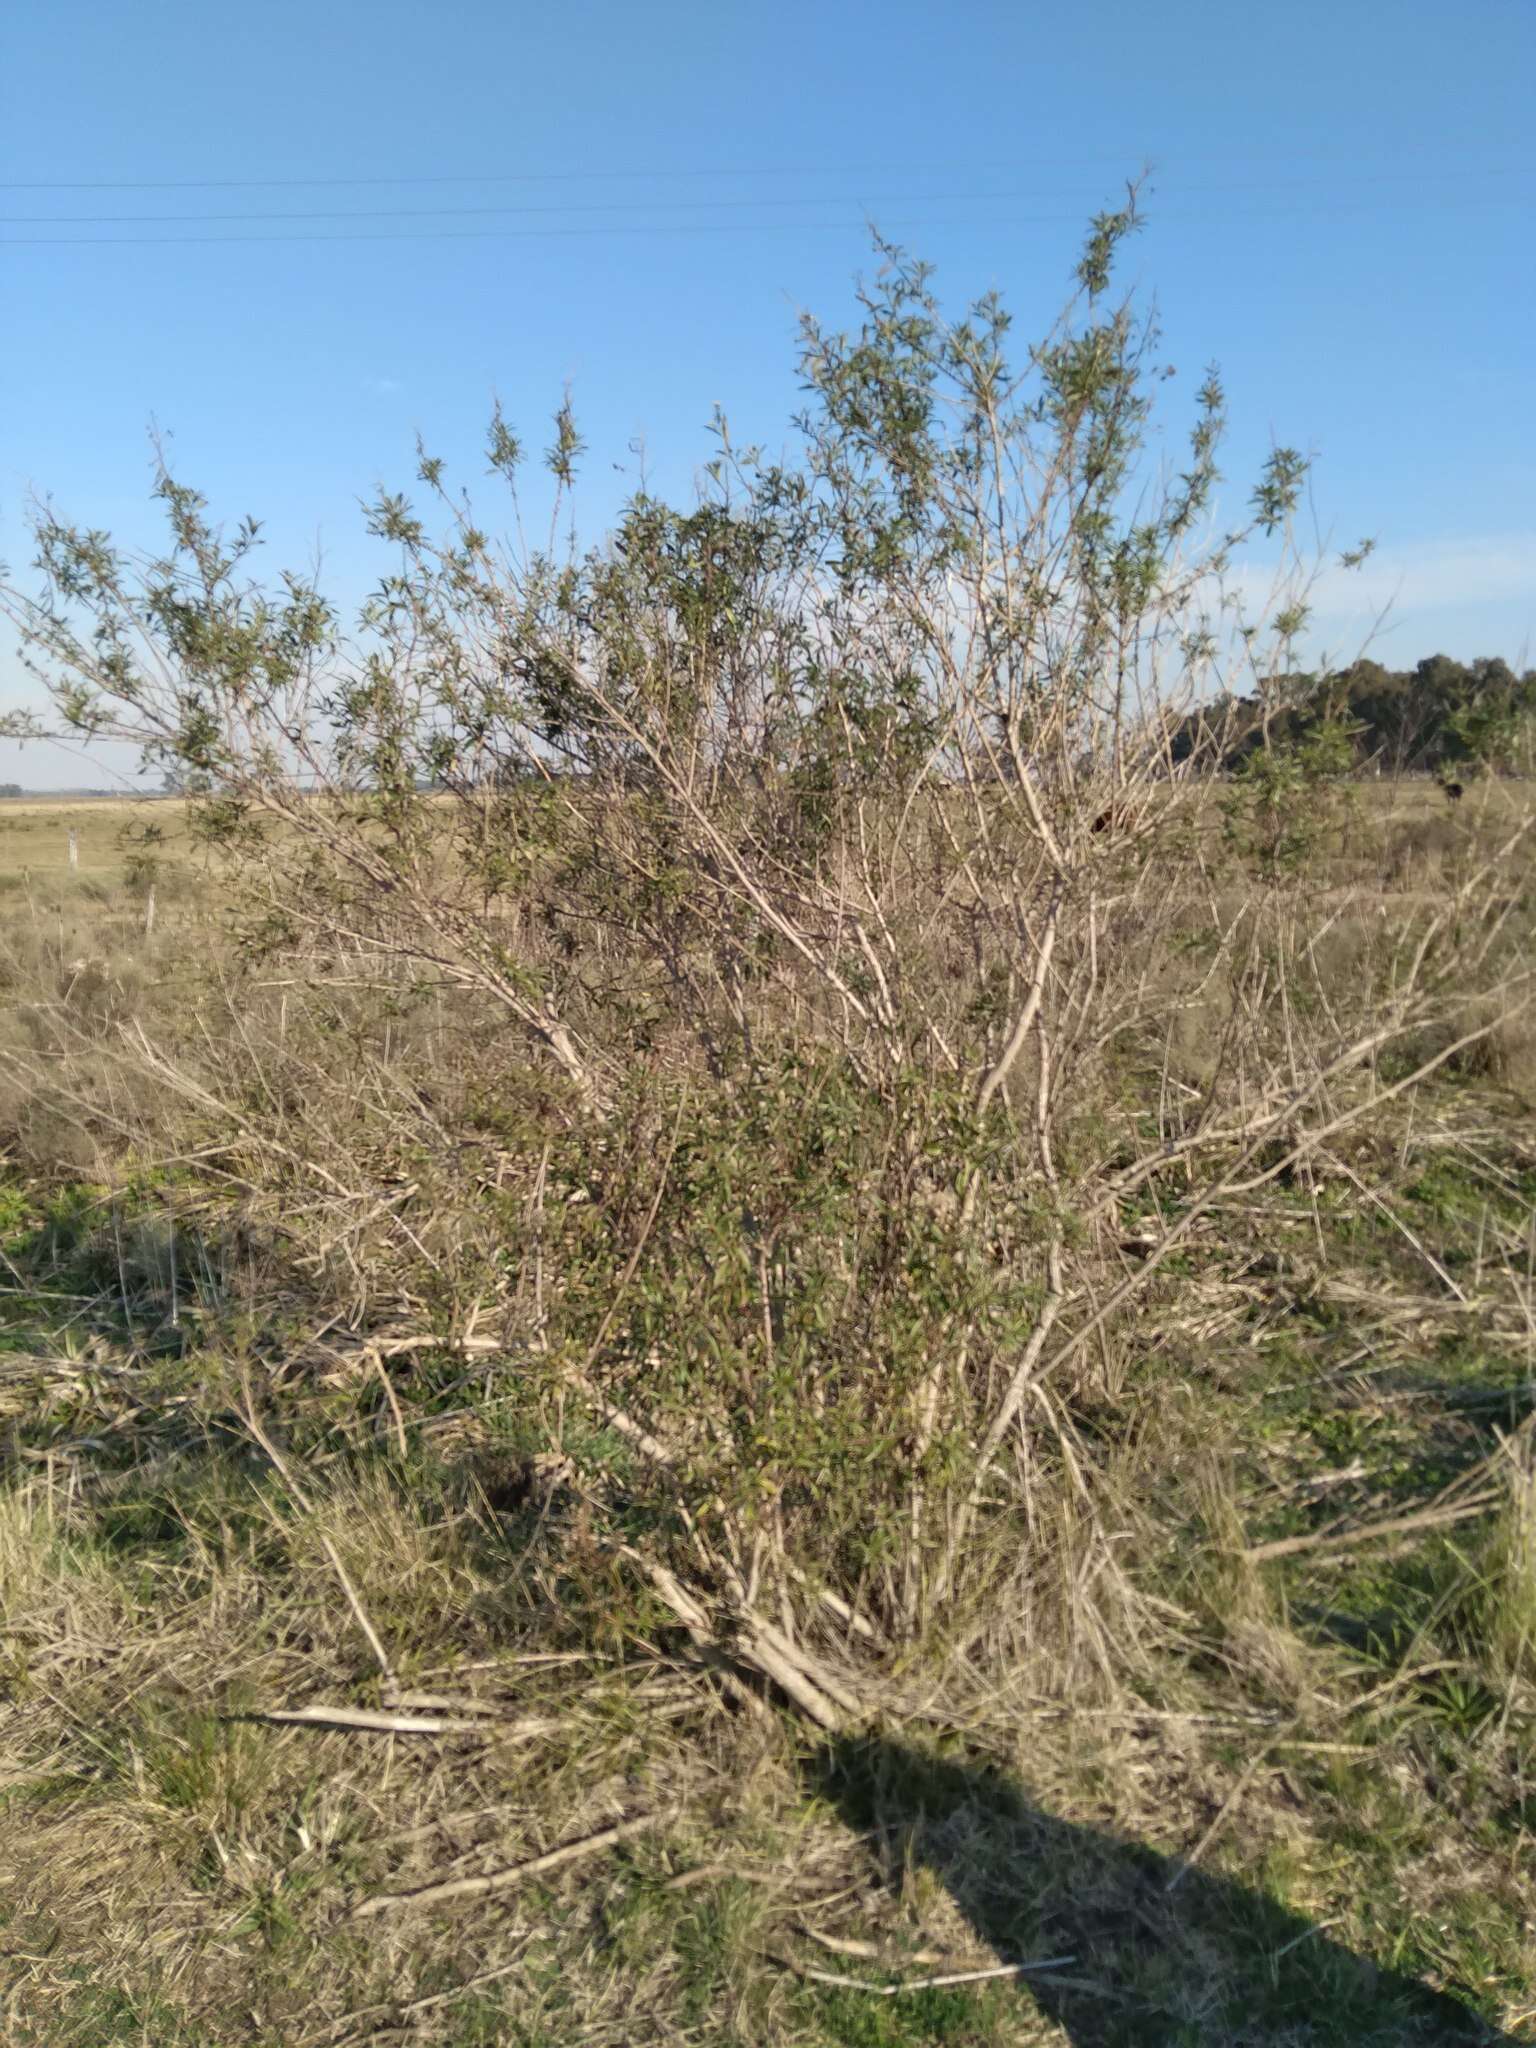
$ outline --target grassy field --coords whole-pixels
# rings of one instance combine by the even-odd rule
[[[1089,1518],[1065,1481],[1044,1522],[989,1535],[1048,1559],[1061,1599],[1011,1639],[962,1606],[933,1620],[943,1665],[884,1657],[858,1712],[821,1731],[738,1672],[634,1565],[649,1523],[632,1444],[556,1385],[551,1360],[594,1361],[622,1334],[638,1358],[710,1311],[712,1272],[651,1267],[715,1198],[683,1104],[626,1168],[542,1135],[521,1069],[498,1080],[499,1025],[449,1039],[441,989],[330,987],[317,968],[237,952],[220,890],[194,859],[177,805],[0,805],[0,1105],[7,1162],[0,1190],[0,1616],[0,2038],[49,2048],[551,2043],[950,2044],[1372,2044],[1536,2040],[1536,1031],[1514,1015],[1326,1163],[1267,1179],[1189,1230],[1062,1399],[1097,1492]],[[1454,817],[1433,787],[1365,787],[1331,845],[1318,888],[1370,888],[1373,917],[1434,899],[1461,844],[1519,809],[1519,788],[1471,791]],[[628,1232],[589,1312],[578,1320],[591,1232],[614,1216]],[[1122,1270],[1157,1211],[1127,1200],[1110,1254]],[[673,1155],[701,1161],[676,1209],[662,1206]],[[1188,1072],[1221,1055],[1186,1027]],[[145,927],[146,849],[161,907]]]
[[[29,876],[40,885],[55,885],[74,872],[82,882],[108,882],[122,879],[125,858],[140,841],[147,827],[154,826],[164,835],[168,858],[186,858],[185,805],[177,799],[29,798],[0,799],[0,885],[11,891],[24,886]],[[70,867],[70,835],[76,842],[76,866]]]
[[[0,887],[15,890],[29,874],[50,885],[62,882],[70,873],[69,838],[76,834],[79,879],[115,883],[123,878],[125,861],[150,837],[164,867],[186,866],[201,857],[190,836],[187,805],[180,798],[60,798],[30,797],[0,799]],[[1351,811],[1364,835],[1395,834],[1406,841],[1399,853],[1413,851],[1413,829],[1434,839],[1449,819],[1476,814],[1495,821],[1521,817],[1531,801],[1528,783],[1502,778],[1473,783],[1461,802],[1452,806],[1436,781],[1422,779],[1361,781],[1351,792]],[[1214,797],[1208,807],[1211,830],[1220,821]]]

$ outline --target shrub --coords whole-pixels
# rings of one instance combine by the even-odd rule
[[[1295,588],[1225,635],[1229,564],[1250,533],[1290,539],[1306,464],[1289,448],[1270,455],[1242,530],[1205,540],[1225,403],[1214,372],[1199,389],[1182,476],[1149,459],[1156,333],[1109,285],[1135,199],[1092,224],[1073,300],[1049,335],[1015,359],[997,298],[946,319],[926,268],[887,246],[852,333],[804,323],[799,456],[780,464],[734,444],[724,419],[700,502],[681,510],[638,495],[602,547],[497,545],[424,451],[421,504],[385,492],[370,517],[393,562],[351,633],[309,581],[255,579],[256,527],[221,531],[194,490],[160,470],[169,547],[147,565],[46,511],[37,527],[44,591],[7,601],[72,728],[135,743],[193,799],[198,831],[244,880],[244,949],[350,991],[287,1006],[265,1041],[242,997],[223,1049],[130,1036],[107,1004],[61,1028],[102,1033],[221,1144],[219,1188],[242,1176],[319,1274],[359,1265],[370,1232],[390,1247],[354,1312],[390,1290],[448,1330],[497,1300],[525,1417],[553,1430],[602,1542],[694,1638],[722,1644],[827,1723],[859,1696],[835,1656],[949,1643],[1023,1613],[1042,1554],[1071,1576],[1081,1638],[1128,1637],[1112,1535],[1128,1507],[1083,1419],[1096,1357],[1111,1327],[1173,1278],[1196,1226],[1380,1111],[1383,1048],[1407,1050],[1498,952],[1519,835],[1328,985],[1316,949],[1344,915],[1304,873],[1315,809],[1348,765],[1343,724],[1258,748],[1231,800],[1224,854],[1203,830],[1210,748],[1173,747],[1191,705],[1249,675],[1282,680],[1304,615]],[[377,1052],[427,999],[439,1056],[404,1085]],[[566,405],[548,455],[556,535],[574,490],[582,442]],[[516,498],[523,451],[498,414],[487,453]],[[1169,1007],[1202,1020],[1198,1058],[1169,1045]],[[1408,1089],[1461,1044],[1449,1036],[1394,1084]],[[1121,1231],[1149,1219],[1128,1268]]]

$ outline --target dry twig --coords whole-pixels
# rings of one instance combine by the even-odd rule
[[[549,1732],[556,1724],[545,1719],[497,1725],[491,1718],[462,1718],[416,1712],[354,1708],[341,1705],[317,1704],[293,1709],[256,1709],[250,1717],[281,1724],[318,1726],[399,1734],[441,1735],[446,1734],[504,1735],[514,1733],[527,1738]]]
[[[894,1997],[939,1988],[989,1981],[1036,1972],[1052,1971],[1068,1967],[1076,1960],[1075,1956],[1062,1956],[939,1974],[887,1984],[877,1984],[858,1978],[821,1970],[787,1957],[776,1958],[802,1978],[836,1987],[857,1990],[878,1997]]]
[[[459,1899],[476,1898],[504,1891],[530,1879],[611,1848],[665,1822],[671,1815],[671,1808],[636,1816],[512,1866],[480,1876],[445,1880],[404,1892],[377,1895],[358,1904],[349,1917],[354,1920],[370,1918],[399,1907],[439,1904]]]
[[[1381,1538],[1410,1533],[1425,1528],[1450,1525],[1483,1514],[1498,1496],[1491,1492],[1482,1492],[1466,1501],[1428,1508],[1406,1515],[1387,1518],[1353,1528],[1340,1528],[1337,1523],[1315,1532],[1275,1540],[1245,1549],[1242,1556],[1249,1562],[1266,1561],[1323,1548],[1348,1548]]]

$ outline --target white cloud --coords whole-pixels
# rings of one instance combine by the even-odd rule
[[[1439,540],[1379,549],[1357,570],[1347,570],[1332,562],[1312,589],[1311,602],[1315,619],[1352,619],[1389,609],[1394,616],[1477,605],[1526,603],[1536,609],[1536,532],[1519,532]]]
[[[387,397],[399,394],[404,388],[402,383],[395,378],[384,376],[376,376],[364,379],[364,388],[374,396]]]
[[[1364,652],[1399,666],[1436,650],[1461,659],[1499,652],[1518,666],[1526,665],[1536,644],[1536,531],[1515,531],[1390,545],[1375,550],[1357,570],[1343,569],[1338,558],[1345,541],[1338,536],[1316,579],[1277,579],[1274,563],[1252,557],[1235,565],[1224,586],[1250,625],[1261,626],[1289,602],[1304,597],[1309,618],[1295,650],[1302,663],[1343,663]]]

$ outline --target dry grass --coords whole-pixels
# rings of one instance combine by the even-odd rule
[[[186,805],[176,798],[0,798],[0,888],[24,892],[29,884],[41,890],[56,889],[73,876],[81,883],[114,883],[122,879],[125,848],[148,825],[157,826],[164,836],[167,861],[187,858]],[[70,867],[70,835],[75,837],[77,866]]]
[[[1388,1949],[1432,1975],[1438,1929],[1475,1930],[1507,2000],[1519,1966],[1520,1857],[1467,1841],[1448,1859],[1443,1802],[1432,1784],[1442,1737],[1335,1658],[1314,1664],[1303,1695],[1253,1675],[1084,1716],[1037,1704],[1024,1675],[1003,1701],[955,1702],[970,1741],[934,1747],[936,1729],[808,1747],[786,1726],[714,1711],[673,1650],[575,1648],[558,1598],[561,1546],[442,1470],[301,1470],[316,1504],[299,1509],[254,1452],[234,1446],[105,1488],[61,1450],[8,1500],[2,1554],[14,1702],[3,1745],[10,2039],[42,2042],[616,2041],[1006,2041],[1219,2040],[1442,2041],[1479,2036],[1392,1974],[1354,1959]],[[484,1734],[416,1737],[271,1726],[260,1711],[319,1698],[378,1701],[382,1681],[324,1549],[329,1536],[409,1693],[485,1715]],[[615,1851],[488,1898],[355,1919],[359,1902],[510,1866],[640,1812],[662,1820]],[[877,2022],[864,1992],[839,1991],[798,1969],[884,1982],[1068,1953],[1060,1978],[915,1995]],[[1229,1675],[1246,1633],[1282,1622],[1230,1616]]]
[[[1410,1105],[1223,1209],[1020,1425],[1026,1454],[1070,1457],[1032,1492],[1028,1523],[980,1522],[963,1589],[908,1659],[866,1660],[870,1722],[825,1742],[750,1672],[725,1679],[623,1553],[657,1513],[633,1454],[552,1370],[602,1336],[675,1129],[651,1127],[646,1157],[564,1163],[548,1139],[544,1082],[486,1012],[401,980],[382,992],[344,963],[317,989],[277,964],[243,977],[219,948],[216,895],[175,897],[146,944],[137,897],[56,882],[49,912],[17,891],[4,935],[7,1151],[0,1550],[2,2036],[24,2044],[639,2043],[1357,2043],[1532,2038],[1536,1966],[1532,1935],[1530,1421],[1536,1350],[1526,1024],[1509,1017]],[[1188,1002],[1176,967],[1149,990],[1163,1014],[1120,1079],[1145,1091],[1218,1082],[1230,1011]],[[504,1869],[629,1816],[656,1813],[655,1828],[489,1897],[353,1918],[363,1900]],[[261,1715],[321,1703],[384,1712],[390,1691],[455,1726],[433,1735],[278,1724]],[[883,1982],[1069,1954],[1060,1972],[877,1998],[824,1977]],[[1365,974],[1384,943],[1365,915],[1339,921],[1312,965],[1321,995]],[[1476,1514],[1368,1545],[1333,1547],[1327,1533],[1487,1496]],[[687,1328],[664,1263],[637,1267],[654,1331]],[[1365,794],[1385,835],[1411,828],[1434,792]],[[1143,1255],[1131,1204],[1105,1237],[1106,1284]],[[1432,854],[1419,840],[1380,898],[1409,915]],[[678,1234],[707,1207],[704,1179],[655,1228]],[[1317,1545],[1271,1564],[1245,1551],[1299,1533]],[[49,1060],[50,1102],[19,1084]]]

